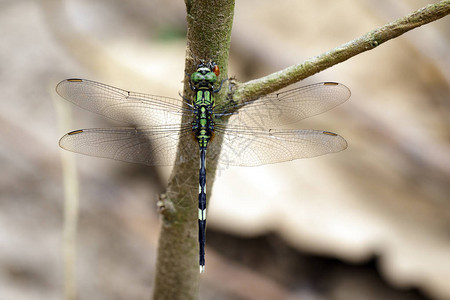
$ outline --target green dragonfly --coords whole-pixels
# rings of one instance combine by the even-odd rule
[[[64,149],[83,154],[154,166],[165,166],[183,163],[198,157],[194,152],[196,147],[200,157],[198,222],[199,230],[199,259],[200,273],[205,270],[206,213],[206,160],[216,160],[219,164],[234,166],[257,166],[322,155],[343,150],[348,146],[345,139],[335,133],[320,130],[280,129],[276,128],[326,111],[346,101],[350,96],[350,90],[342,84],[331,82],[319,83],[263,96],[257,99],[237,102],[232,101],[221,107],[215,104],[214,95],[221,90],[223,80],[218,87],[219,67],[212,61],[202,61],[195,72],[189,78],[189,84],[195,95],[191,101],[131,92],[93,81],[82,79],[68,79],[60,82],[56,88],[57,93],[67,100],[83,108],[128,125],[122,128],[98,129],[85,129],[69,132],[60,139],[59,144]],[[183,138],[187,135],[193,136],[194,139]]]

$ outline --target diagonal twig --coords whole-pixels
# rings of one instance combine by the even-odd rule
[[[341,45],[333,49],[307,60],[300,64],[294,65],[277,72],[268,75],[245,83],[235,85],[233,98],[237,101],[255,99],[261,96],[275,91],[299,81],[359,54],[366,51],[371,50],[389,40],[397,37],[413,29],[441,18],[450,13],[450,0],[444,0],[435,4],[431,4],[419,9],[408,15],[369,32],[358,38]]]

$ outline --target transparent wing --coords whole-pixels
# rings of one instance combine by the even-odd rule
[[[102,129],[86,129],[73,131],[65,135],[60,139],[59,144],[63,149],[87,155],[113,159],[128,162],[162,166],[167,165],[174,165],[178,142],[182,135],[191,134],[189,126],[182,128],[174,126],[163,126],[159,128],[144,129],[126,128]],[[191,159],[189,153],[185,153],[178,162]]]
[[[179,124],[181,121],[181,116],[186,113],[193,114],[190,110],[182,107],[182,100],[131,92],[93,81],[82,79],[68,79],[62,81],[57,85],[56,90],[58,94],[67,100],[83,108],[107,117],[127,124],[133,126],[156,126],[168,124]]]
[[[344,102],[350,97],[351,93],[349,89],[344,85],[338,83],[328,82],[323,82],[289,90],[270,94],[254,100],[245,102],[230,108],[231,112],[231,116],[228,122],[229,126],[242,126],[268,129],[287,124],[296,122],[305,118],[325,112]],[[225,110],[215,112],[219,117],[229,113]]]
[[[319,156],[324,154],[342,151],[347,148],[347,143],[344,138],[336,134],[330,132],[317,130],[282,130],[275,129],[267,130],[255,128],[232,128],[228,127],[227,129],[217,128],[216,135],[222,135],[223,139],[222,150],[219,149],[220,146],[212,141],[208,147],[207,154],[210,159],[218,160],[218,162],[225,165],[244,166],[256,166],[281,162],[304,158]]]

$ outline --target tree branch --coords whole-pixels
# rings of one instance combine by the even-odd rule
[[[438,3],[428,5],[402,18],[371,31],[360,37],[337,47],[329,51],[309,59],[304,62],[255,80],[240,84],[236,82],[233,98],[237,101],[255,99],[261,96],[280,89],[304,79],[359,54],[372,49],[391,39],[395,38],[413,29],[441,18],[450,13],[450,0],[445,0]]]

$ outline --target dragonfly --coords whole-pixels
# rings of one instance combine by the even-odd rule
[[[187,162],[195,158],[200,159],[199,177],[198,212],[199,267],[201,274],[205,269],[206,213],[206,160],[213,160],[222,165],[229,166],[256,166],[318,156],[341,151],[347,148],[347,141],[337,134],[325,130],[280,129],[279,127],[325,112],[346,101],[351,95],[350,90],[343,84],[332,82],[323,82],[273,93],[254,99],[230,101],[224,105],[215,104],[215,95],[221,90],[224,80],[219,82],[220,70],[217,64],[212,60],[199,62],[196,71],[189,76],[189,85],[194,95],[191,101],[185,98],[179,99],[132,92],[90,80],[74,78],[61,81],[56,88],[57,93],[65,99],[83,108],[111,119],[124,123],[125,127],[80,129],[67,133],[60,139],[59,144],[63,149],[87,155],[153,166],[168,166]],[[198,157],[193,151],[199,151]]]

